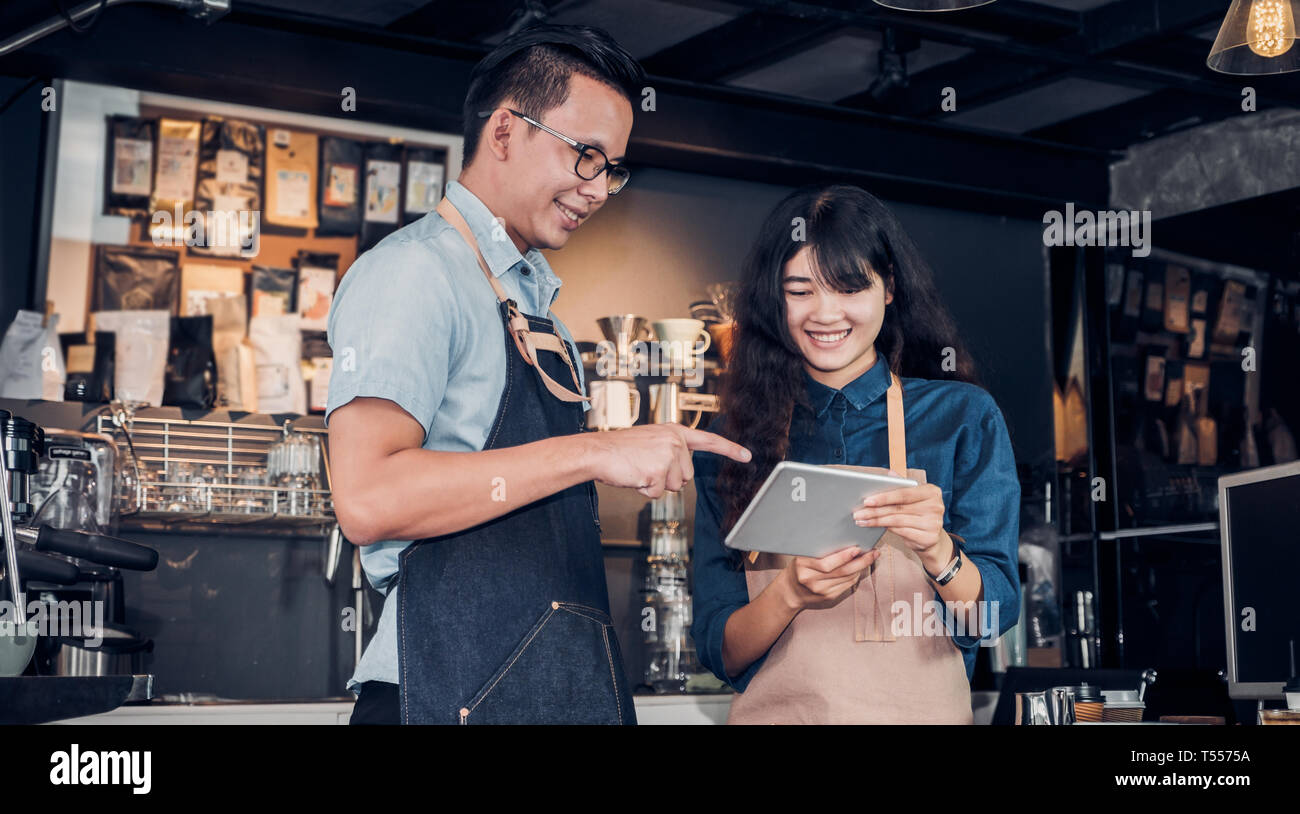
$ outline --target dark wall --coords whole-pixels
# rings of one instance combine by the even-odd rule
[[[744,260],[767,213],[791,191],[791,187],[680,171],[637,168],[626,193],[607,203],[564,247],[547,258],[564,283],[553,309],[579,340],[599,341],[596,319],[607,314],[633,312],[651,317],[687,316],[690,302],[705,297],[707,284],[739,279]],[[942,296],[979,368],[982,384],[996,399],[1006,418],[1018,461],[1036,467],[1050,465],[1054,458],[1048,333],[1047,288],[1041,221],[952,208],[948,199],[938,194],[921,203],[898,201],[871,183],[860,182],[864,188],[887,202],[932,268]]]
[[[344,687],[353,670],[355,633],[343,629],[344,609],[355,605],[351,582],[351,546],[347,546],[333,587],[323,577],[324,545],[320,537],[273,536],[255,537],[224,529],[210,535],[123,531],[123,536],[159,551],[159,566],[152,572],[123,572],[128,625],[154,641],[154,651],[145,658],[144,669],[155,676],[155,695],[196,693],[243,700],[281,700],[349,697]],[[367,642],[382,605],[382,597],[368,589]]]
[[[1018,463],[1034,466],[1048,465],[1055,459],[1048,335],[1047,290],[1041,222],[909,204],[890,204],[933,269],[944,300],[953,315],[969,352],[974,356],[983,387],[992,394],[1004,414]]]
[[[42,137],[41,82],[19,96],[7,110],[0,114],[0,327],[7,327],[19,308],[30,307],[33,266],[34,236],[38,225],[39,201],[40,146]],[[23,87],[27,79],[0,76],[0,105]]]

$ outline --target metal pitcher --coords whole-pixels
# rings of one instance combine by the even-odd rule
[[[1054,687],[1040,692],[1017,693],[1019,709],[1017,720],[1018,725],[1060,725],[1075,723],[1074,704],[1074,687]]]

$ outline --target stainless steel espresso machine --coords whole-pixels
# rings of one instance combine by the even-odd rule
[[[96,665],[103,656],[104,672],[110,672],[108,656],[123,645],[109,634],[111,626],[86,620],[71,612],[71,603],[54,603],[53,607],[27,600],[29,589],[39,585],[58,586],[102,582],[105,572],[118,568],[147,571],[156,568],[158,557],[156,550],[103,534],[31,524],[37,513],[30,482],[47,450],[47,437],[40,426],[0,409],[0,529],[3,533],[4,559],[3,581],[8,602],[0,616],[0,723],[38,723],[110,711],[128,700],[148,700],[152,694],[152,676],[127,673],[95,675],[32,675],[32,658],[42,640],[56,639],[60,647],[69,639],[104,649],[87,655]],[[67,664],[61,672],[93,672],[86,663],[84,671]]]

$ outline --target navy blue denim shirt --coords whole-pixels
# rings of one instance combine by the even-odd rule
[[[1015,624],[1019,616],[1018,533],[1020,490],[1013,454],[1003,416],[991,396],[978,386],[957,382],[902,377],[908,468],[925,470],[927,482],[941,487],[945,508],[944,529],[965,539],[960,549],[980,570],[985,601],[996,601],[998,630],[985,638],[991,642]],[[793,415],[788,460],[819,465],[836,464],[888,467],[886,396],[889,380],[887,363],[882,354],[875,365],[841,390],[830,389],[803,372],[812,412],[797,404]],[[701,662],[719,678],[741,692],[763,664],[764,655],[736,677],[726,675],[722,657],[723,635],[729,615],[749,602],[745,571],[737,568],[720,532],[723,506],[715,487],[721,459],[715,454],[696,452],[693,457],[697,497],[694,527],[692,633]],[[968,681],[973,675],[978,636],[954,636],[963,654]],[[952,616],[944,605],[945,625],[952,631]],[[708,428],[716,433],[722,426],[721,415]],[[936,589],[934,599],[943,603]]]

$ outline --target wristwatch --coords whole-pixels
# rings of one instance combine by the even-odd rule
[[[938,576],[932,575],[925,568],[927,576],[939,586],[945,585],[952,580],[959,571],[961,567],[962,561],[961,553],[956,541],[949,536],[952,541],[954,553],[954,557],[940,573]]]

